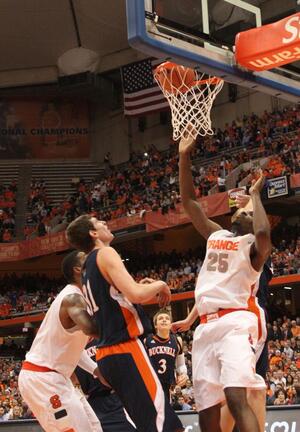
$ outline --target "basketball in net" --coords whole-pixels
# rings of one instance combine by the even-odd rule
[[[162,88],[167,92],[172,93],[180,92],[184,92],[188,91],[190,87],[196,84],[197,76],[194,70],[189,68],[185,68],[184,66],[176,65],[170,62],[165,62],[157,67],[155,71],[155,78],[159,83]]]
[[[199,72],[193,69],[178,65],[171,62],[166,62],[159,65],[154,72],[154,77],[169,103],[172,115],[173,139],[177,140],[183,137],[187,138],[189,136],[194,139],[198,136],[213,135],[210,113],[213,103],[217,95],[222,89],[224,82],[222,79]]]

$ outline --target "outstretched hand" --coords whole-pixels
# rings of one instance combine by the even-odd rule
[[[192,150],[195,144],[195,140],[188,132],[190,129],[192,132],[193,127],[192,125],[188,125],[185,134],[181,139],[179,145],[179,153],[184,154],[190,153]]]
[[[189,321],[186,319],[178,321],[172,323],[171,329],[174,333],[179,332],[184,332],[190,329],[191,325]]]
[[[259,176],[258,179],[252,181],[252,185],[249,191],[250,195],[257,193],[260,193],[263,188],[265,181],[265,177],[262,170],[260,169],[258,172]]]
[[[243,194],[239,194],[236,196],[235,203],[237,208],[245,208],[249,202],[251,198],[250,195]]]

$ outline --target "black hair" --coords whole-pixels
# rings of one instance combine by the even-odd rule
[[[61,267],[63,275],[68,283],[72,283],[75,282],[74,277],[74,267],[76,266],[80,266],[79,253],[81,253],[77,250],[75,250],[70,253],[64,257]]]

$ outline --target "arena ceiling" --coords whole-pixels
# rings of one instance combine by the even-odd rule
[[[82,46],[98,53],[100,57],[99,72],[107,71],[118,67],[123,64],[143,58],[143,54],[138,53],[130,48],[127,41],[127,34],[125,0],[0,0],[0,87],[47,82],[53,82],[57,80],[57,61],[60,56],[67,51],[78,46],[78,39],[72,11],[72,2],[73,4],[78,26],[78,32]],[[280,2],[276,0],[246,0],[249,2],[280,13],[285,9],[296,6],[296,0],[287,0]],[[222,18],[224,15],[224,7],[216,7],[225,0],[209,0],[209,6],[214,8],[213,20],[218,20],[218,13]],[[173,0],[175,5],[180,4],[182,9],[182,0]],[[193,1],[201,0],[189,0],[189,4]]]

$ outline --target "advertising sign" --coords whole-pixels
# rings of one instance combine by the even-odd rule
[[[265,432],[300,432],[300,408],[297,409],[273,409],[267,411],[267,420],[265,426]],[[180,417],[185,427],[185,432],[198,432],[200,431],[198,419],[198,415],[189,413],[180,415]]]
[[[282,176],[282,177],[273,178],[268,180],[267,183],[267,197],[270,198],[275,198],[281,196],[288,195],[289,191],[287,178],[286,176]]]

